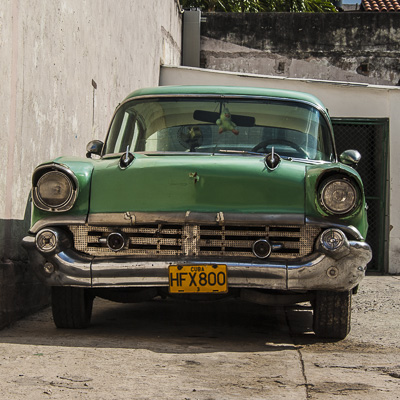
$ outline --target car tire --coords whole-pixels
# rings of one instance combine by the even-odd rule
[[[351,304],[352,292],[350,291],[341,292],[321,291],[317,291],[313,305],[313,309],[314,313],[313,318],[313,328],[315,333],[318,337],[339,340],[344,339],[350,331],[351,323]]]
[[[52,309],[53,319],[57,328],[78,329],[86,328],[89,326],[91,318],[93,302],[93,297],[87,289],[71,287],[52,287]]]

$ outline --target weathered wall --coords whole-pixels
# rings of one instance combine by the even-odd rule
[[[276,77],[217,71],[196,68],[174,67],[163,67],[161,71],[160,85],[183,84],[199,84],[264,87],[271,88],[295,90],[311,93],[321,99],[328,109],[332,117],[351,118],[389,118],[390,140],[389,144],[390,160],[390,179],[389,208],[390,224],[388,260],[389,264],[389,273],[400,274],[400,208],[398,199],[400,198],[400,186],[398,178],[400,167],[400,158],[397,154],[400,144],[400,122],[398,108],[400,101],[400,87],[377,86],[302,79],[284,79]]]
[[[332,80],[388,85],[400,85],[400,16],[396,13],[363,13],[262,13],[256,14],[202,13],[201,36],[201,66],[210,69],[298,78]]]
[[[26,269],[25,254],[18,243],[29,228],[29,205],[27,201],[30,188],[31,173],[37,164],[60,155],[84,155],[86,143],[94,138],[103,139],[115,106],[130,92],[141,87],[158,85],[160,63],[180,65],[181,15],[177,0],[135,0],[114,2],[107,0],[58,0],[47,2],[36,0],[2,0],[0,11],[0,102],[0,133],[1,137],[0,160],[0,328],[3,321],[10,321],[19,310],[34,308],[46,301],[46,293],[36,295],[36,303],[25,290],[36,282]],[[21,282],[20,290],[13,290]],[[15,295],[21,297],[9,299]]]

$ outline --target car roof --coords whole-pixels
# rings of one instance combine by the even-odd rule
[[[125,100],[145,96],[156,96],[197,95],[207,97],[207,95],[218,96],[255,96],[287,99],[303,101],[317,105],[325,109],[324,105],[319,99],[312,95],[307,93],[287,90],[252,87],[228,86],[192,86],[186,85],[184,86],[164,86],[140,89],[133,92],[127,96]]]

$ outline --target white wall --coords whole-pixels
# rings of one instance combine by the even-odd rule
[[[104,139],[109,121],[116,106],[127,94],[138,88],[158,85],[160,64],[165,63],[175,65],[180,65],[181,29],[181,15],[177,0],[55,0],[51,1],[35,0],[2,0],[0,10],[0,139],[0,259],[19,258],[18,249],[14,242],[19,240],[26,223],[23,223],[32,172],[37,164],[60,155],[77,155],[84,156],[86,143],[93,138]],[[97,83],[97,90],[92,87],[92,79]]]
[[[400,88],[389,86],[376,86],[354,83],[281,78],[258,75],[232,73],[185,67],[163,67],[161,71],[160,85],[188,84],[195,85],[218,85],[249,86],[296,90],[310,93],[322,100],[332,117],[390,118],[390,145],[390,205],[389,209],[390,223],[389,252],[389,273],[400,273],[400,182],[399,178],[400,170],[400,158],[398,154],[400,147],[400,120],[399,116]]]

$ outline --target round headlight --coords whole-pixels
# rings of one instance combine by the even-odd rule
[[[356,205],[357,201],[357,192],[355,188],[352,183],[347,180],[343,179],[333,179],[324,184],[321,191],[321,203],[326,209],[332,213],[337,214],[345,214],[353,210]]]
[[[41,201],[45,204],[52,208],[57,208],[62,206],[67,203],[70,198],[72,194],[72,184],[68,177],[64,174],[60,172],[52,171],[44,174],[38,181],[37,185],[38,195]]]
[[[43,174],[38,180],[33,190],[33,199],[37,207],[41,209],[55,211],[67,211],[72,207],[75,200],[76,194],[75,186],[70,177],[66,174],[60,171],[51,170]]]

